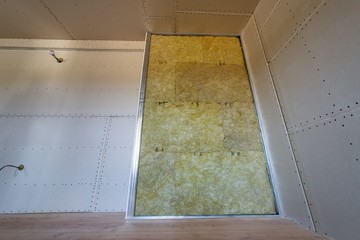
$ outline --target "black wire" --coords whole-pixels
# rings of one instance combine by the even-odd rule
[[[1,166],[0,171],[7,167],[11,167],[19,169],[19,166],[10,165],[6,165],[2,167]]]

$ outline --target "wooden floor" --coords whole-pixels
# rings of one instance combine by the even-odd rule
[[[17,239],[21,240],[28,239],[40,240],[59,239],[79,239],[83,240],[90,239],[96,240],[107,239],[179,239],[183,240],[198,239],[203,240],[207,239],[268,240],[273,240],[297,239],[301,240],[320,239],[326,239],[304,229],[297,225],[285,220],[279,219],[258,219],[250,218],[212,219],[182,220],[137,220],[125,221],[123,213],[85,213],[69,214],[31,214],[9,215],[0,215],[0,239],[3,240]]]

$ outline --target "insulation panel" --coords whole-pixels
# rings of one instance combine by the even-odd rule
[[[238,37],[214,37],[162,36],[152,35],[147,80],[144,111],[136,196],[135,216],[179,216],[257,214],[276,214],[275,205],[269,180],[255,109]]]

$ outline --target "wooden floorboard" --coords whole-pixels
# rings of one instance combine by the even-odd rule
[[[198,239],[203,240],[207,239],[246,240],[277,240],[296,239],[300,240],[326,239],[293,223],[283,219],[253,218],[200,219],[184,220],[124,220],[124,213],[64,213],[62,214],[26,214],[0,215],[0,239],[12,240],[37,239],[35,240],[65,239],[69,240],[73,239],[90,240],[115,239],[177,239],[185,240]]]

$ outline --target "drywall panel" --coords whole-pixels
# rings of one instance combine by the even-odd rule
[[[114,115],[115,117],[121,111],[121,115],[134,115],[136,110],[137,90],[122,92],[120,91],[106,92],[99,94],[88,92],[85,93],[80,90],[76,91],[65,91],[63,92],[54,90],[56,91],[48,91],[14,90],[2,91],[2,100],[0,107],[2,110],[1,115],[41,115],[45,114],[54,115],[60,115],[64,116],[69,115],[94,116]]]
[[[118,211],[125,212],[128,195],[129,183],[129,179],[131,163],[132,153],[132,146],[114,146],[112,147],[108,146],[106,150],[106,160],[104,163],[101,181],[98,188],[97,195],[97,199],[95,207],[95,211],[105,212],[110,211]]]
[[[157,18],[151,17],[146,19],[147,26],[147,30],[151,32],[164,33],[175,33],[176,31],[176,22],[175,18]]]
[[[360,196],[359,192],[360,178],[359,172],[360,168],[360,138],[360,130],[359,126],[360,118],[360,111],[358,107],[356,110],[342,114],[330,119],[319,122],[303,129],[292,136],[294,148],[297,153],[297,158],[301,162],[303,170],[303,176],[309,197],[309,201],[315,222],[317,231],[322,234],[335,239],[355,240],[360,238],[360,233],[359,229],[360,223],[359,217],[360,211],[359,206]]]
[[[250,18],[250,15],[234,15],[218,14],[206,13],[184,12],[179,12],[176,16],[176,29],[178,33],[185,33],[208,34],[216,34],[235,35],[239,35],[243,29]]]
[[[176,2],[175,0],[144,0],[142,1],[143,5],[146,18],[147,17],[152,17],[171,18],[175,18],[175,14]]]
[[[17,166],[22,164],[26,167],[22,172],[12,168],[6,168],[1,171],[0,189],[4,196],[0,200],[1,212],[5,213],[18,212],[79,211],[89,211],[93,193],[94,177],[97,171],[97,167],[102,155],[102,142],[106,122],[104,118],[60,117],[18,117],[8,116],[0,118],[0,124],[1,166],[11,164]],[[66,195],[66,201],[62,198]]]
[[[141,0],[128,0],[124,1],[102,0],[78,1],[66,0],[61,2],[54,0],[44,0],[42,1],[55,17],[66,29],[71,34],[72,39],[85,40],[95,40],[99,39],[106,40],[143,40],[145,35],[145,27],[143,23],[141,4]]]
[[[244,52],[256,105],[267,155],[269,163],[269,167],[274,188],[280,215],[298,223],[309,229],[313,229],[313,225],[306,198],[301,182],[288,137],[288,134],[283,119],[282,113],[272,81],[260,39],[254,19],[252,17],[242,34],[242,41]]]
[[[306,27],[301,30],[297,36],[291,40],[288,45],[279,56],[275,58],[271,65],[277,79],[287,79],[287,81],[278,81],[279,88],[283,90],[284,98],[288,99],[284,104],[288,109],[297,108],[301,108],[302,112],[296,111],[292,111],[288,113],[290,124],[292,129],[306,125],[326,118],[331,117],[355,107],[356,103],[359,99],[355,89],[359,89],[360,83],[356,80],[359,73],[355,63],[360,60],[356,50],[359,43],[351,38],[346,38],[342,37],[346,34],[346,29],[342,27],[332,27],[322,28],[331,21],[329,16],[336,14],[336,11],[347,11],[345,3],[334,8],[329,1],[325,6],[321,7],[313,17],[309,21]],[[358,17],[353,14],[339,17],[338,22],[350,27],[354,35],[359,34],[360,31],[354,22]],[[286,61],[288,68],[281,68]],[[312,104],[312,108],[307,108],[308,104]],[[297,54],[297,58],[292,58],[295,54]],[[319,34],[319,28],[323,30]],[[297,66],[305,66],[301,69]],[[335,30],[337,34],[333,34]]]
[[[359,239],[358,220],[359,210],[358,203],[360,194],[357,187],[359,182],[357,167],[359,154],[358,150],[359,138],[358,126],[359,120],[359,99],[360,84],[358,77],[360,73],[358,65],[360,44],[359,39],[360,33],[358,9],[360,4],[357,0],[340,2],[333,0],[326,0],[309,16],[298,30],[272,59],[268,59],[276,85],[290,135],[291,141],[299,171],[314,221],[316,230],[320,233],[335,239]],[[286,22],[292,17],[284,13],[282,22]]]
[[[133,148],[133,140],[135,132],[135,124],[136,120],[135,117],[110,117],[108,132],[106,140],[105,156],[101,168],[101,173],[99,177],[99,183],[97,191],[97,200],[95,204],[95,211],[105,212],[110,211],[125,211],[128,194],[131,163]]]
[[[55,17],[48,10],[44,5],[43,1],[33,0],[19,0],[15,1],[0,1],[0,14],[1,18],[0,25],[0,38],[48,38],[52,39],[56,38],[61,39],[72,39],[73,37]]]
[[[323,88],[324,84],[321,73],[318,71],[318,67],[315,63],[319,60],[312,59],[317,55],[308,51],[302,36],[297,36],[292,39],[280,53],[270,64],[273,75],[280,97],[282,105],[284,108],[286,118],[288,125],[290,131],[307,124],[311,121],[315,121],[327,117],[323,111],[323,107],[328,100],[328,96],[327,96],[329,89]],[[301,107],[303,111],[291,111],[291,109]],[[314,98],[318,98],[318,102],[314,103]],[[312,107],[307,107],[312,104]]]
[[[349,3],[335,4],[328,0],[309,20],[306,25],[283,51],[271,64],[280,89],[283,93],[285,101],[284,106],[288,109],[301,109],[301,111],[289,111],[288,115],[290,127],[293,131],[297,128],[327,118],[332,117],[356,107],[360,99],[358,93],[358,89],[360,89],[360,81],[357,79],[360,74],[360,70],[357,63],[360,62],[359,47],[359,41],[355,40],[360,34],[360,29],[356,22],[360,20],[359,16],[355,13],[356,6]],[[338,15],[337,24],[331,24],[333,20],[333,15]],[[283,67],[286,61],[287,68]],[[346,14],[340,14],[338,13],[349,12]],[[296,58],[292,57],[296,54]]]
[[[0,174],[0,190],[3,196],[0,200],[0,212],[6,213],[23,212],[39,212],[104,211],[124,211],[126,204],[127,189],[131,162],[135,114],[137,106],[143,53],[137,47],[133,50],[129,49],[130,43],[124,43],[124,49],[119,48],[120,43],[111,43],[110,46],[117,46],[117,50],[93,50],[99,42],[71,42],[38,40],[30,40],[21,43],[23,48],[2,49],[0,56],[0,146],[1,155],[0,166],[11,164],[15,165],[24,164],[25,168],[22,172],[12,168],[4,168]],[[65,60],[59,64],[45,49],[50,46],[55,47],[57,56]],[[69,50],[57,49],[61,46],[80,46],[76,44],[80,44],[83,48],[77,50],[73,47]],[[40,49],[27,49],[26,42],[33,46],[40,46]]]
[[[259,1],[259,2],[254,12],[254,16],[256,21],[256,23],[259,29],[262,29],[263,26],[268,19],[272,12],[280,1],[281,0],[267,0],[263,1]]]
[[[285,46],[287,42],[292,36],[294,34],[303,26],[310,16],[324,0],[304,0],[300,1],[294,0],[289,1],[279,1],[275,8],[272,12],[268,19],[261,29],[260,33],[263,43],[266,55],[269,60],[273,58],[281,48]]]
[[[5,148],[1,149],[2,157],[1,164],[12,163],[16,165],[23,164],[26,168],[22,171],[18,171],[13,168],[4,168],[1,173],[2,187],[9,185],[27,186],[34,185],[40,188],[44,186],[56,184],[57,185],[68,184],[66,185],[73,186],[78,184],[76,183],[86,183],[89,185],[94,185],[94,179],[93,175],[97,172],[97,166],[102,148],[98,147],[86,146],[77,147],[77,146],[64,147],[58,146],[51,146],[53,147],[25,148]],[[8,202],[2,202],[1,207],[6,209]],[[46,201],[51,201],[51,197],[50,199],[46,199]]]
[[[259,1],[260,0],[225,0],[221,1],[213,0],[200,0],[196,1],[188,0],[177,0],[177,11],[198,12],[211,12],[226,13],[249,14],[253,13]]]
[[[0,74],[2,80],[0,84],[0,90],[2,97],[0,104],[0,111],[2,115],[10,114],[27,115],[40,114],[77,115],[116,115],[120,113],[124,115],[135,115],[140,72],[141,52],[126,52],[68,51],[60,50],[55,52],[57,56],[63,58],[64,62],[59,64],[50,56],[46,50],[1,50],[0,65],[2,70]]]
[[[72,186],[68,184],[47,184],[42,186],[31,184],[27,185],[23,184],[24,185],[14,185],[2,186],[1,189],[2,193],[1,204],[6,203],[1,210],[1,213],[30,213],[53,212],[87,212],[92,211],[89,199],[91,199],[92,195],[93,186],[86,184],[73,184]]]
[[[106,117],[80,117],[40,116],[14,116],[8,115],[0,117],[0,144],[3,148],[20,149],[25,148],[34,149],[47,149],[54,148],[65,149],[72,147],[82,148],[83,146],[90,147],[90,146],[94,147],[101,146],[106,121]]]

